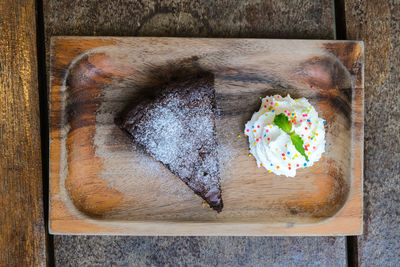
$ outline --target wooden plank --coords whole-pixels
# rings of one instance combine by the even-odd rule
[[[326,266],[332,267],[346,266],[345,255],[344,238],[326,237],[270,237],[266,238],[258,237],[152,237],[94,236],[56,236],[55,244],[56,248],[55,255],[58,266],[202,266],[206,267],[211,266],[301,266],[313,267]]]
[[[353,261],[362,266],[398,266],[400,259],[400,207],[399,203],[400,199],[400,171],[400,124],[398,118],[400,107],[400,49],[400,3],[395,1],[345,1],[345,9],[347,32],[347,39],[358,40],[364,40],[366,53],[365,70],[365,156],[364,189],[364,234],[357,239],[358,255]]]
[[[0,266],[46,266],[45,234],[43,210],[40,128],[39,104],[37,74],[36,41],[35,6],[34,1],[18,1],[9,0],[0,2],[0,98],[0,218]]]
[[[334,38],[333,10],[332,1],[328,0],[308,1],[296,0],[288,2],[282,1],[255,1],[249,0],[232,3],[232,1],[207,1],[207,3],[198,0],[194,1],[186,0],[177,2],[172,0],[164,1],[144,0],[122,4],[111,0],[83,2],[78,0],[68,1],[58,1],[46,0],[45,5],[45,20],[47,34],[66,35],[130,36],[134,35],[145,36],[220,37],[250,37],[328,39]]]
[[[135,2],[129,5],[109,0],[103,1],[92,1],[88,4],[81,1],[62,1],[48,0],[44,2],[47,56],[49,52],[49,37],[56,35],[119,35],[126,36],[139,35],[211,37],[256,37],[332,39],[334,35],[332,0],[306,1],[298,0],[289,2],[275,1],[256,2],[251,0],[222,2],[210,1],[203,3],[199,1],[152,1],[148,0]],[[301,263],[311,265],[345,266],[346,262],[345,253],[345,241],[344,237],[332,238],[253,238],[249,237],[235,238],[236,242],[229,238],[214,238],[209,240],[219,245],[213,249],[201,244],[208,241],[206,237],[193,239],[188,237],[167,238],[125,237],[81,237],[55,236],[55,251],[57,262],[61,265],[66,261],[78,263],[82,262],[90,264],[96,263],[115,262],[128,265],[147,261],[157,263],[158,256],[162,262],[177,262],[173,257],[177,251],[175,243],[184,244],[192,241],[193,245],[182,251],[187,252],[179,255],[179,259],[184,260],[186,255],[202,256],[212,262],[229,264],[219,247],[225,248],[223,252],[234,257],[237,266],[243,256],[243,243],[249,243],[248,255],[257,255],[259,265]],[[152,244],[161,244],[166,247],[162,251],[153,249]],[[134,250],[142,253],[132,254]]]
[[[53,40],[51,50],[51,124],[50,171],[51,194],[50,227],[56,233],[98,233],[109,232],[137,235],[316,235],[358,234],[361,229],[361,191],[363,132],[362,44],[357,42],[298,40],[175,38],[57,37]],[[203,69],[214,73],[217,107],[220,115],[216,119],[216,134],[222,149],[218,149],[224,203],[224,210],[218,215],[211,209],[201,207],[201,200],[170,172],[140,150],[131,150],[131,140],[115,125],[114,119],[137,95],[166,82],[172,77],[187,78],[188,73],[195,73]],[[243,132],[245,123],[260,106],[259,96],[289,93],[293,98],[306,97],[327,122],[326,133],[327,148],[323,158],[311,168],[299,169],[295,179],[269,174],[262,168],[256,168],[254,158],[248,156],[248,140],[238,139],[237,134]],[[95,225],[93,229],[80,229],[77,222]],[[359,77],[358,88],[352,88],[354,77]],[[98,232],[98,225],[105,229]],[[304,141],[312,145],[315,141]]]

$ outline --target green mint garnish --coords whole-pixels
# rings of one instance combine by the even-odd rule
[[[292,130],[292,125],[289,119],[285,114],[281,113],[281,114],[275,116],[273,123],[281,129],[291,137],[291,140],[297,151],[302,155],[308,160],[308,158],[306,154],[305,153],[304,143],[301,137],[293,131]]]

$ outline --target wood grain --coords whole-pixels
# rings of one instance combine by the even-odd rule
[[[0,266],[46,266],[45,230],[43,212],[40,131],[39,100],[38,93],[36,47],[36,37],[35,8],[34,1],[10,1],[0,1],[0,145]]]
[[[236,2],[222,1],[192,1],[188,0],[178,1],[169,0],[165,1],[151,1],[147,0],[116,2],[111,0],[99,1],[94,0],[86,1],[75,0],[71,1],[55,1],[47,0],[44,5],[46,18],[46,29],[48,37],[52,35],[65,35],[132,36],[164,36],[199,37],[247,37],[294,38],[321,39],[334,39],[333,10],[332,2],[328,0],[308,1],[294,0],[289,2],[279,1],[240,1]]]
[[[347,39],[364,40],[366,53],[365,64],[365,104],[366,108],[365,121],[365,140],[364,221],[364,234],[355,240],[358,248],[358,253],[352,261],[360,266],[398,266],[400,261],[399,255],[400,249],[400,207],[399,203],[400,189],[399,157],[400,153],[400,124],[397,119],[400,111],[400,71],[399,67],[400,61],[400,20],[400,3],[396,1],[345,1],[345,8],[347,32]]]
[[[51,205],[51,227],[54,232],[83,232],[72,225],[69,216],[124,234],[162,234],[263,235],[359,233],[361,224],[361,191],[362,159],[358,156],[362,151],[362,87],[355,88],[351,77],[359,74],[360,68],[353,67],[362,64],[362,45],[353,42],[344,56],[349,66],[344,66],[332,53],[335,42],[232,39],[117,38],[71,38],[55,38],[52,46],[51,139],[51,195],[57,204]],[[140,151],[132,151],[130,140],[113,124],[113,118],[129,103],[129,99],[138,95],[138,90],[148,90],[178,75],[186,75],[198,70],[215,72],[217,101],[220,115],[217,121],[217,131],[223,151],[227,150],[232,158],[222,164],[222,186],[225,209],[219,216],[208,209],[201,209],[201,201],[185,186]],[[328,124],[327,133],[328,151],[322,161],[314,167],[301,170],[294,180],[266,174],[262,169],[254,168],[254,160],[248,157],[247,140],[237,140],[237,133],[242,133],[244,124],[259,105],[257,96],[276,93],[284,94],[289,93],[295,97],[307,96]],[[340,210],[340,214],[328,223],[313,225],[333,216]],[[114,43],[106,48],[98,45],[102,43]],[[108,220],[114,220],[108,226],[103,223]],[[64,205],[61,213],[59,201]],[[79,52],[77,57],[68,57]],[[291,225],[282,228],[279,224]],[[349,202],[341,209],[348,198]]]

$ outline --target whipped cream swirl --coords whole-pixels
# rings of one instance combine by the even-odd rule
[[[249,137],[250,152],[256,159],[258,167],[264,167],[270,172],[280,175],[284,175],[288,177],[295,177],[297,168],[303,168],[310,167],[321,158],[326,146],[324,125],[326,121],[318,117],[318,114],[314,107],[305,98],[293,99],[289,95],[285,97],[278,95],[264,97],[259,111],[253,114],[251,120],[246,123],[244,134]],[[302,138],[305,150],[308,160],[298,151],[292,142],[290,136],[276,125],[273,124],[274,117],[281,113],[285,114],[289,119],[292,126],[292,130]]]

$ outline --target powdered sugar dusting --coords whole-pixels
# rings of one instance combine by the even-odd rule
[[[155,104],[157,108],[148,110],[146,114],[135,127],[135,141],[140,144],[146,147],[146,151],[155,158],[167,166],[186,182],[193,175],[200,179],[202,183],[200,186],[196,185],[196,190],[203,190],[203,187],[209,188],[218,184],[218,164],[216,158],[213,115],[210,100],[197,98],[199,106],[186,106],[178,94],[173,94],[168,97],[168,101],[166,105]],[[199,154],[204,154],[203,160],[199,162]],[[192,172],[196,170],[196,175]],[[203,107],[208,106],[208,109]]]
[[[155,159],[161,162],[175,174],[211,204],[219,211],[222,206],[220,195],[220,178],[215,126],[215,92],[210,83],[212,81],[209,76],[194,82],[189,81],[173,83],[162,90],[154,99],[144,100],[135,106],[127,113],[119,124],[124,129],[131,135],[135,143],[143,147],[145,151]]]

